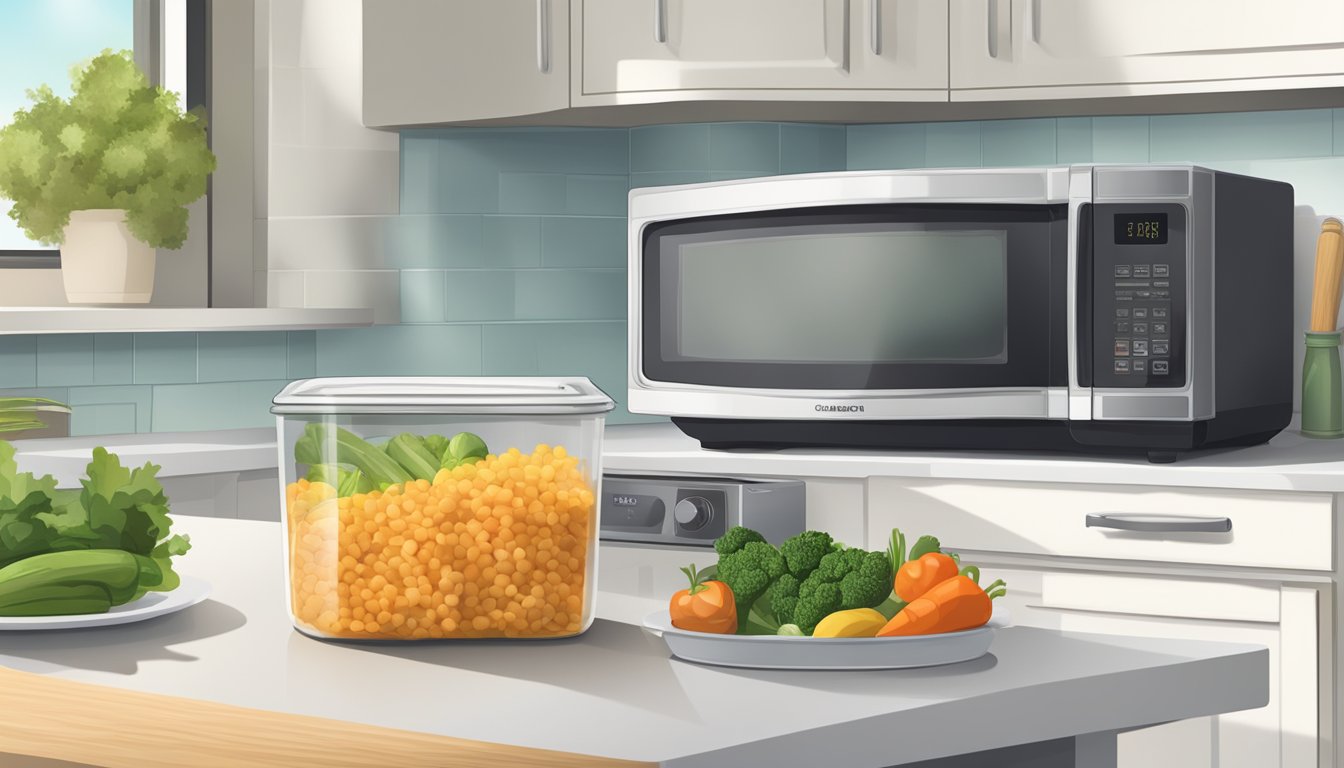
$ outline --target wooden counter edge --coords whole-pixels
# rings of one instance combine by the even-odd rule
[[[0,751],[111,768],[207,768],[242,765],[265,768],[317,765],[332,768],[408,765],[462,768],[499,768],[503,766],[534,766],[538,768],[651,768],[654,764],[490,743],[240,707],[77,682],[0,668],[0,711],[5,712],[0,730]]]

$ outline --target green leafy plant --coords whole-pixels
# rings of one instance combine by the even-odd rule
[[[183,113],[175,95],[149,83],[128,52],[105,51],[84,65],[72,68],[73,95],[67,100],[55,95],[47,84],[27,92],[33,105],[15,113],[12,123],[0,130],[0,195],[14,201],[9,214],[30,238],[48,244],[60,244],[72,211],[91,209],[126,209],[130,233],[152,247],[180,248],[187,236],[187,205],[206,193],[206,177],[215,169],[216,159],[207,146],[204,115],[196,110]]]
[[[0,433],[8,433],[42,428],[47,425],[37,417],[39,411],[56,411],[69,413],[68,406],[51,399],[36,397],[0,397]]]

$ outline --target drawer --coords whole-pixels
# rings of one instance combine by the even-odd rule
[[[935,534],[948,549],[1023,554],[1325,571],[1332,570],[1333,502],[1332,494],[1166,488],[1168,487],[949,481],[900,478],[870,478],[867,539],[873,547],[886,542],[891,527],[900,527],[911,541],[920,534]],[[1179,532],[1088,527],[1088,514],[1171,516],[1229,521],[1227,532]]]

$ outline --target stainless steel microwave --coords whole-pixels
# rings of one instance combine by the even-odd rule
[[[998,448],[1132,452],[1171,462],[1181,450],[1262,443],[1288,424],[1292,407],[1292,186],[1188,165],[1138,166],[1075,165],[1066,167],[835,172],[632,190],[629,202],[629,411],[665,415],[706,447]]]

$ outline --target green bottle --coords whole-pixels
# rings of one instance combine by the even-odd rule
[[[1335,438],[1344,437],[1344,406],[1341,401],[1341,363],[1339,347],[1341,342],[1341,331],[1325,332],[1305,332],[1306,346],[1303,368],[1301,408],[1301,432],[1305,437],[1320,438]]]

